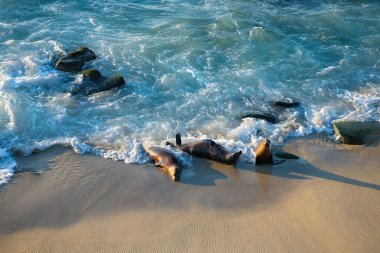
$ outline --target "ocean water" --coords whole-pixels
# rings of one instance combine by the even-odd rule
[[[104,157],[131,163],[147,163],[149,159],[143,150],[142,145],[161,145],[168,140],[174,141],[176,132],[181,132],[185,142],[196,139],[212,138],[232,151],[243,149],[242,162],[254,162],[254,148],[264,138],[270,138],[273,143],[281,144],[286,138],[320,132],[332,133],[331,121],[338,120],[380,121],[380,1],[280,1],[206,0],[202,1],[168,0],[155,1],[91,0],[64,1],[60,0],[0,0],[0,184],[8,181],[17,165],[13,157],[15,153],[29,155],[36,150],[42,150],[56,144],[68,144],[78,153],[91,152]],[[57,55],[74,49],[79,46],[88,46],[99,58],[87,64],[85,68],[96,68],[107,76],[122,74],[127,84],[120,89],[98,93],[87,97],[70,95],[68,91],[81,80],[80,76],[58,71],[53,68],[52,60]],[[241,115],[252,111],[264,111],[279,114],[280,121],[276,125],[257,119],[241,119]],[[271,105],[276,100],[299,101],[301,107],[281,110]]]

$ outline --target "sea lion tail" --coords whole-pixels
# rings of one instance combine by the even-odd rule
[[[180,133],[177,133],[176,136],[176,144],[177,146],[181,146],[182,142],[181,141],[181,137]]]

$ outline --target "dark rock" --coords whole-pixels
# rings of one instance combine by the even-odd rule
[[[279,107],[288,108],[292,108],[300,106],[300,103],[299,102],[295,102],[281,101],[276,101],[272,103],[274,104],[272,105]]]
[[[95,53],[91,50],[85,47],[79,47],[79,48],[73,51],[68,53],[67,56],[67,57],[79,59],[80,58],[85,60],[86,61],[90,61],[96,59],[96,57]]]
[[[271,113],[261,112],[252,112],[254,113],[249,113],[243,116],[242,118],[252,118],[263,119],[269,122],[274,124],[279,122],[279,120],[277,116]]]
[[[286,152],[282,151],[279,151],[274,154],[274,155],[281,158],[288,159],[298,159],[300,158],[296,155]]]
[[[86,69],[88,70],[84,70],[79,73],[83,75],[83,77],[95,82],[96,81],[103,77],[101,73],[98,70],[94,69]]]
[[[58,70],[66,72],[77,72],[81,71],[86,62],[84,60],[70,59],[66,59],[60,58],[55,65],[55,68]]]
[[[367,137],[372,136],[380,136],[380,122],[333,122],[333,126],[334,132],[338,139],[338,141],[344,144],[354,144],[360,145],[365,143]]]
[[[58,59],[55,64],[55,68],[58,70],[68,72],[77,72],[81,71],[86,62],[96,59],[96,55],[89,49],[85,47],[81,47],[77,49]]]
[[[110,89],[114,88],[119,87],[125,84],[125,81],[123,77],[119,75],[115,75],[114,77],[108,78],[103,82],[106,89]]]
[[[84,79],[83,82],[76,87],[71,91],[71,94],[75,95],[80,94],[85,95],[85,96],[104,91],[113,89],[114,88],[119,87],[125,84],[124,78],[122,76],[118,75],[111,77],[105,77],[97,70],[93,69],[89,69],[81,72],[79,73],[82,74]]]

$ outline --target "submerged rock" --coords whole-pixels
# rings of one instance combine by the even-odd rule
[[[277,101],[273,102],[273,105],[279,107],[288,108],[292,108],[300,106],[300,103],[298,102],[281,101],[280,101]]]
[[[81,94],[85,96],[104,91],[110,90],[114,88],[119,87],[125,84],[125,81],[123,77],[119,75],[116,75],[112,77],[105,77],[97,70],[93,69],[89,69],[80,72],[83,76],[84,79],[82,83],[76,86],[70,93],[74,95]]]
[[[251,112],[253,113],[249,113],[243,116],[242,118],[253,118],[262,119],[274,124],[279,122],[279,120],[277,116],[271,113],[261,112]]]
[[[94,52],[89,49],[85,47],[81,47],[77,49],[58,59],[55,64],[55,68],[58,70],[68,72],[77,72],[81,71],[83,67],[86,63],[95,59],[96,59],[96,56]]]
[[[333,126],[334,132],[338,139],[338,141],[344,144],[354,144],[360,145],[366,143],[365,139],[370,136],[380,136],[380,122],[333,122]]]

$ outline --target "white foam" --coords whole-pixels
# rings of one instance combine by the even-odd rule
[[[48,43],[53,46],[54,53],[60,54],[64,54],[65,52],[65,51],[59,43],[56,42],[58,41],[53,40],[49,40]]]
[[[267,41],[271,39],[270,36],[264,28],[260,26],[254,26],[249,32],[250,39],[253,39],[261,41]]]
[[[331,66],[327,67],[318,72],[317,71],[317,75],[327,75],[325,74],[329,73],[334,70],[340,67],[338,66]]]
[[[116,160],[121,160],[125,162],[126,163],[131,163],[142,164],[147,163],[150,159],[144,150],[142,145],[141,143],[136,141],[137,140],[125,140],[117,150],[113,149],[107,150],[101,150],[100,154],[105,158]]]
[[[70,143],[70,144],[75,152],[79,154],[90,153],[97,153],[96,149],[88,145],[76,138],[73,138]]]
[[[14,40],[8,40],[4,42],[4,45],[11,46],[14,42]]]
[[[10,23],[0,22],[0,27],[3,28],[7,28],[12,27],[12,24]]]
[[[39,58],[34,55],[26,55],[17,62],[13,61],[9,61],[4,64],[2,69],[0,73],[0,88],[5,89],[27,89],[41,92],[47,89],[41,89],[44,88],[48,88],[51,86],[57,85],[61,82],[61,78],[58,72],[53,69],[50,65],[50,61],[48,57],[44,56],[39,56],[42,58]]]
[[[312,115],[311,122],[310,122],[313,127],[315,131],[320,132],[327,131],[332,128],[331,127],[330,125],[333,119],[337,118],[337,114],[335,108],[332,106],[325,106],[319,109],[320,110],[311,109]]]
[[[89,18],[89,22],[94,26],[96,26],[96,25],[93,18]]]
[[[0,185],[1,185],[8,182],[12,176],[14,171],[15,166],[16,168],[16,163],[9,153],[4,149],[0,148]]]
[[[372,86],[356,91],[345,91],[338,96],[348,101],[352,104],[354,110],[348,111],[342,118],[342,120],[348,120],[371,121],[380,121],[380,88],[376,86]]]

